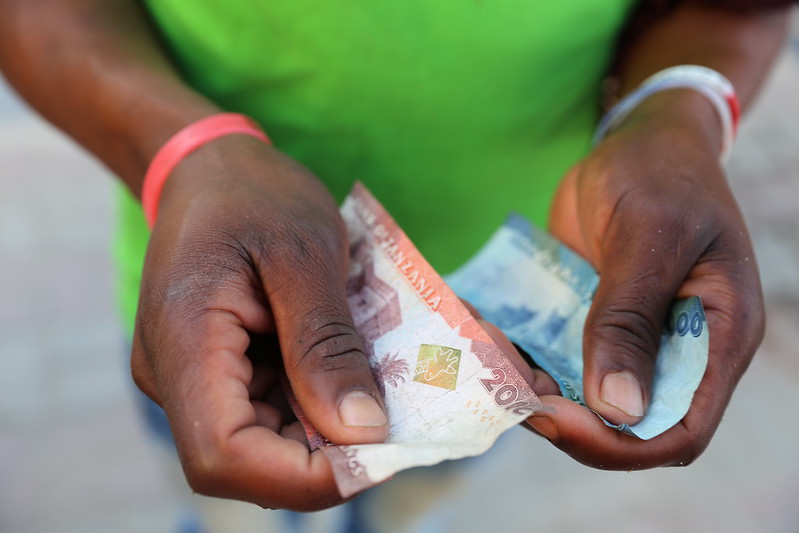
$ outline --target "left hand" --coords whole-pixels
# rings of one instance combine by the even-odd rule
[[[600,274],[600,282],[585,327],[584,345],[584,392],[587,405],[612,422],[634,424],[642,418],[650,398],[654,363],[668,310],[674,300],[698,294],[704,302],[710,336],[708,367],[685,418],[668,431],[646,442],[610,429],[590,411],[560,396],[543,396],[544,409],[528,420],[529,424],[578,461],[597,468],[629,470],[690,463],[705,449],[718,425],[734,389],[764,336],[764,306],[753,248],[742,216],[719,163],[719,122],[700,94],[672,90],[648,98],[630,118],[566,175],[556,195],[550,220],[552,233],[589,260]]]

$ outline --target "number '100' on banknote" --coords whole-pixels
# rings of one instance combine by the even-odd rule
[[[583,328],[599,278],[589,263],[550,235],[538,229],[521,216],[513,214],[474,257],[446,279],[458,295],[470,302],[486,319],[497,326],[558,382],[562,394],[583,405]],[[697,296],[673,303],[662,337],[654,373],[650,403],[644,418],[633,426],[611,426],[643,439],[649,439],[671,428],[685,416],[705,371],[708,355],[709,335],[701,301]]]

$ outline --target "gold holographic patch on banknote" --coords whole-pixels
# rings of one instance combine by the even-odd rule
[[[451,390],[455,390],[457,383],[457,378],[461,354],[461,350],[438,345],[421,344],[414,373],[413,381]]]

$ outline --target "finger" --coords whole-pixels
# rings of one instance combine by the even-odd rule
[[[248,358],[243,356],[250,339],[237,316],[226,311],[210,311],[182,326],[194,334],[179,345],[169,346],[180,368],[171,375],[167,394],[164,400],[180,458],[188,481],[193,490],[205,495],[246,500],[267,507],[283,507],[298,510],[324,509],[340,501],[328,461],[318,454],[311,454],[303,444],[277,434],[279,413],[267,406],[251,401],[247,385],[251,381],[252,367]]]
[[[342,254],[347,248],[343,229],[325,232],[325,228],[316,228],[313,238],[304,238],[301,232],[294,240],[296,247],[281,252],[265,264],[264,282],[274,314],[287,376],[297,400],[308,419],[326,438],[337,444],[367,443],[382,442],[388,434],[388,422],[379,392],[371,372],[364,345],[354,326],[345,291],[346,258]]]
[[[478,319],[479,325],[491,336],[494,341],[513,364],[525,380],[537,395],[555,395],[559,393],[559,389],[557,384],[551,376],[541,369],[531,367],[530,363],[522,356],[513,344],[498,327],[482,319]]]
[[[280,376],[283,372],[282,362],[280,358],[280,349],[276,335],[260,335],[250,334],[250,344],[247,350],[247,355],[253,365],[253,376],[248,388],[251,398],[255,400],[262,400],[267,397],[267,394],[276,388],[280,390]]]
[[[707,370],[693,398],[689,412],[680,422],[659,436],[646,441],[627,435],[608,427],[590,410],[565,398],[557,396],[540,396],[544,407],[527,420],[527,424],[538,433],[550,440],[554,445],[582,463],[596,468],[612,470],[633,470],[666,466],[684,466],[690,464],[704,451],[717,427],[742,369],[730,364],[729,355],[740,351],[743,344],[741,334],[732,330],[728,321],[720,317],[717,312],[710,310],[708,314],[709,326],[718,333],[716,344],[711,343],[710,357]]]
[[[656,438],[646,441],[624,434],[606,426],[593,412],[567,399],[555,396],[541,396],[543,408],[526,421],[529,426],[576,460],[595,468],[615,470],[632,470],[674,465],[684,466],[694,461],[706,447],[720,420],[733,388],[735,380],[730,378],[730,366],[723,361],[737,349],[733,345],[744,344],[711,306],[708,310],[708,324],[719,334],[713,336],[716,343],[711,343],[710,358],[707,370],[693,398],[689,412],[678,424]],[[714,298],[710,296],[708,300],[713,302]]]
[[[592,467],[607,470],[637,470],[664,466],[689,464],[704,448],[706,441],[701,444],[683,424],[679,424],[660,436],[645,441],[618,431],[607,426],[590,410],[566,398],[558,396],[540,396],[544,407],[526,421],[529,426],[577,461]]]
[[[251,401],[251,403],[255,412],[255,424],[267,428],[276,433],[279,433],[281,429],[283,419],[279,410],[275,407],[265,402],[259,401]]]
[[[650,398],[652,377],[663,325],[674,296],[706,245],[702,240],[703,236],[694,228],[694,235],[672,221],[685,219],[681,216],[663,215],[636,216],[628,213],[609,225],[603,244],[600,261],[600,281],[585,326],[584,351],[584,392],[587,405],[613,423],[634,425],[644,416]],[[636,225],[620,222],[624,220],[637,220]],[[658,206],[644,206],[656,213]]]
[[[256,292],[257,285],[240,273],[247,270],[235,260],[243,256],[204,253],[182,258],[204,275],[185,275],[172,254],[181,254],[178,245],[158,249],[164,253],[148,254],[148,264],[155,264],[169,274],[164,278],[151,275],[144,279],[133,352],[134,370],[144,376],[138,381],[146,391],[151,380],[155,382],[159,403],[166,411],[187,481],[196,492],[207,495],[245,500],[262,506],[309,510],[325,508],[341,501],[334,483],[328,461],[318,454],[310,454],[304,444],[280,436],[276,431],[285,421],[279,410],[252,400],[250,386],[259,387],[253,380],[254,366],[247,354],[251,340],[249,331],[273,331],[273,323]],[[167,222],[153,237],[164,239],[164,228],[172,229]]]
[[[717,238],[691,270],[676,296],[682,298],[697,294],[702,296],[711,337],[707,368],[691,403],[690,410],[680,423],[654,439],[647,441],[627,437],[609,429],[588,410],[556,398],[542,398],[545,408],[527,421],[533,428],[571,456],[584,463],[599,468],[628,470],[668,465],[690,465],[705,449],[717,427],[735,386],[763,335],[763,314],[762,297],[750,245],[746,242],[727,245],[723,239]],[[731,232],[733,236],[742,236],[744,232]]]

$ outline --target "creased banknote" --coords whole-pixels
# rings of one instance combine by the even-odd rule
[[[319,445],[331,462],[339,491],[344,498],[380,482],[401,470],[484,453],[503,432],[522,421],[540,407],[540,401],[510,362],[455,295],[423,258],[389,215],[361,184],[357,184],[340,209],[348,230],[351,249],[351,266],[347,285],[349,302],[357,330],[364,340],[374,375],[383,394],[390,426],[389,438],[382,444],[335,446],[325,441],[299,412],[298,417],[304,424],[311,446]]]
[[[474,305],[486,320],[495,324],[515,343],[528,353],[538,365],[557,381],[564,396],[583,404],[583,328],[599,278],[589,263],[548,234],[536,228],[520,215],[511,215],[506,222],[474,257],[456,272],[447,277],[447,281],[456,293]],[[701,300],[697,297],[675,302],[671,309],[657,356],[650,404],[644,418],[634,426],[613,426],[642,439],[649,439],[667,430],[680,421],[689,409],[693,395],[703,376],[708,359],[709,335]]]

